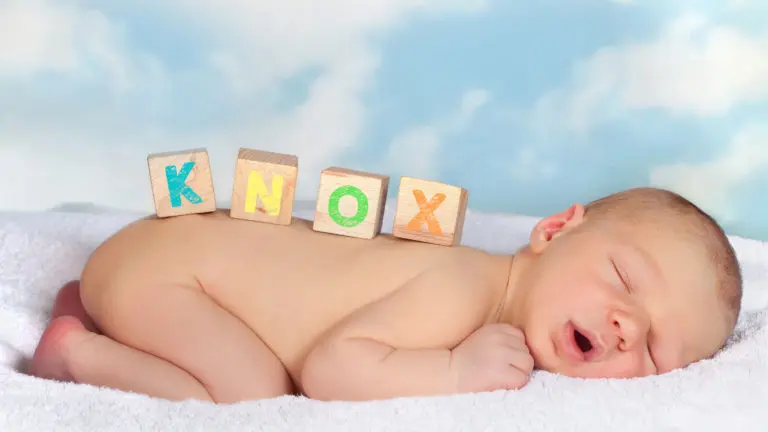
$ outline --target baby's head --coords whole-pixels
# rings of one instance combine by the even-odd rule
[[[529,245],[519,252],[511,277],[514,323],[524,330],[538,368],[574,377],[635,377],[667,372],[711,356],[720,350],[733,330],[740,308],[742,289],[741,272],[734,251],[720,226],[699,208],[677,194],[653,188],[638,188],[611,195],[584,206],[575,205],[563,212],[541,220],[533,230]]]

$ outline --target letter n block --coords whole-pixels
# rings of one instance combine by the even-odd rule
[[[293,206],[298,174],[298,158],[293,155],[251,149],[241,148],[237,158],[231,203],[230,217],[238,219],[270,223],[280,225],[289,225],[292,220]]]
[[[331,167],[322,171],[313,226],[315,231],[367,239],[371,239],[379,234],[381,229],[389,182],[389,177],[387,176],[335,167]]]
[[[438,182],[406,177],[402,177],[399,188],[393,228],[393,235],[400,238],[447,246],[454,246],[460,244],[469,193],[463,188]]]
[[[161,218],[191,214],[212,212],[216,210],[216,206],[212,175],[208,153],[206,149],[194,149],[183,151],[150,154],[147,159],[156,213]]]

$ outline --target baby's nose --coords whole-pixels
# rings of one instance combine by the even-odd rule
[[[644,345],[648,326],[645,319],[641,316],[637,314],[631,314],[623,312],[615,312],[612,318],[612,326],[615,330],[618,349],[622,351],[633,351],[636,347]]]

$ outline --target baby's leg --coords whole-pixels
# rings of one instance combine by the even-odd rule
[[[54,319],[44,333],[34,355],[28,373],[43,378],[102,386],[172,400],[182,400],[190,398],[210,401],[211,397],[202,385],[187,372],[172,364],[157,357],[123,345],[105,336],[89,331],[76,316],[66,315]]]
[[[71,381],[103,386],[175,400],[190,398],[212,400],[204,388],[192,375],[174,365],[156,357],[128,347],[99,334],[93,322],[87,314],[81,302],[79,281],[70,281],[61,288],[56,297],[49,325],[43,334],[27,371],[30,375],[62,381]]]
[[[244,323],[217,304],[197,286],[186,286],[170,284],[153,284],[149,286],[123,287],[101,292],[95,287],[83,286],[83,299],[84,307],[102,331],[122,347],[134,349],[176,366],[196,379],[216,403],[227,403],[280,396],[292,392],[292,383],[282,364],[266,345]],[[71,355],[83,362],[82,373],[92,370],[110,370],[115,357],[122,357],[128,362],[138,354],[104,344],[89,348],[84,342]],[[149,372],[132,368],[128,370],[114,370],[113,375],[130,375],[137,381],[150,381],[140,376]],[[90,377],[80,376],[80,380],[98,385],[107,377],[95,375]],[[160,373],[160,363],[154,362],[145,366],[153,372]],[[180,378],[168,381],[167,386],[176,386]]]

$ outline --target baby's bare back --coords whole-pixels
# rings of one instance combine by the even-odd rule
[[[231,219],[225,210],[210,214],[190,215],[165,219],[147,218],[130,225],[106,241],[92,256],[83,274],[88,285],[83,288],[105,294],[110,290],[151,288],[164,285],[186,285],[204,290],[214,301],[241,320],[260,337],[283,363],[291,376],[297,379],[304,358],[323,334],[354,311],[391,293],[427,270],[460,257],[469,267],[485,258],[483,252],[463,247],[444,247],[381,235],[371,240],[314,232],[309,221],[294,219],[291,225],[285,226]],[[434,298],[424,304],[425,318],[440,299]]]

